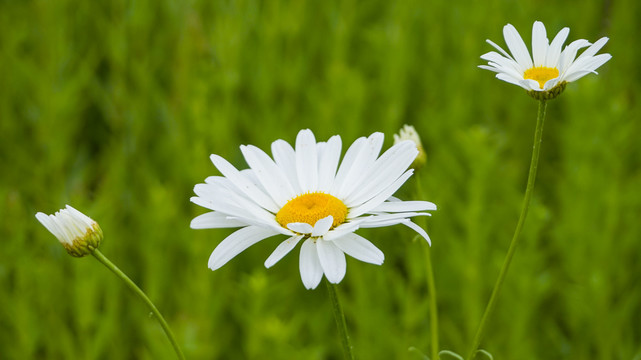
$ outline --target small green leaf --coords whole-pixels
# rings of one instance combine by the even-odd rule
[[[442,355],[448,355],[458,360],[464,360],[464,358],[454,352],[447,350],[443,350],[439,352],[439,359],[442,359]]]
[[[411,352],[418,353],[416,354],[420,355],[423,360],[432,360],[421,351],[415,347],[412,346],[408,348],[408,351]]]
[[[477,354],[480,353],[486,356],[489,360],[493,360],[493,356],[488,352],[484,350],[480,349],[478,351],[477,349]]]

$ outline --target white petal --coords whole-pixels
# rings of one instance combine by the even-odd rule
[[[296,195],[291,185],[286,176],[282,171],[267,154],[260,149],[252,145],[246,145],[240,147],[244,157],[265,189],[274,200],[274,201],[280,208],[289,200]]]
[[[338,284],[344,277],[346,272],[346,261],[344,253],[332,241],[318,240],[316,242],[318,256],[322,269],[330,283]]]
[[[35,215],[37,219],[49,232],[51,232],[56,238],[60,238],[60,234],[59,234],[57,229],[53,226],[53,222],[52,218],[49,217],[51,216],[41,212],[39,212]]]
[[[591,44],[587,40],[583,39],[578,40],[574,41],[564,48],[559,57],[559,65],[558,69],[561,76],[563,78],[567,69],[571,65],[575,58],[578,50],[581,48],[589,46]]]
[[[503,71],[499,68],[493,66],[483,65],[478,65],[479,68],[496,72],[500,72]]]
[[[408,140],[397,144],[393,146],[382,155],[370,168],[364,177],[364,182],[350,195],[345,198],[345,204],[349,207],[354,207],[359,205],[377,195],[403,174],[418,155],[418,151],[415,143]]]
[[[261,227],[267,227],[272,229],[279,233],[291,236],[294,235],[290,230],[284,228],[275,220],[275,216],[256,205],[241,197],[234,197],[235,195],[222,192],[217,188],[219,196],[215,195],[209,198],[199,197],[193,197],[189,200],[198,205],[228,215],[235,220],[240,221],[248,225],[255,225]]]
[[[269,196],[259,189],[244,176],[232,165],[223,158],[217,155],[213,154],[210,157],[212,162],[216,167],[230,182],[237,189],[262,207],[270,211],[274,212],[278,211],[279,208]]]
[[[92,227],[95,222],[92,219],[76,209],[69,205],[64,206],[66,207],[61,211],[68,211],[73,218],[77,221],[81,221],[85,225],[88,227]]]
[[[556,35],[549,47],[547,53],[545,63],[545,67],[556,67],[558,70],[558,63],[563,43],[565,42],[569,34],[569,28],[565,27]]]
[[[593,57],[590,60],[585,66],[585,69],[592,72],[596,73],[596,71],[594,71],[606,62],[608,61],[613,57],[608,53],[604,53],[606,54],[600,54]]]
[[[307,223],[289,223],[288,225],[287,223],[287,228],[297,233],[302,234],[308,234],[312,233],[313,229],[313,226]]]
[[[76,237],[76,233],[71,229],[67,225],[73,220],[68,216],[67,212],[62,209],[54,214],[49,216],[51,229],[50,230],[61,242],[71,244]]]
[[[571,82],[575,81],[585,76],[586,75],[593,73],[596,73],[593,71],[575,71],[577,72],[572,72],[568,75],[566,77],[564,80],[564,81]]]
[[[527,85],[525,85],[524,86],[522,76],[520,79],[506,74],[504,73],[500,73],[496,75],[496,79],[497,78],[501,80],[512,84],[517,85],[527,90],[528,90],[532,89]]]
[[[338,192],[342,186],[357,158],[361,151],[365,147],[366,138],[363,137],[356,139],[348,149],[342,161],[338,170],[332,186],[331,194],[338,194]]]
[[[504,72],[517,78],[523,78],[523,70],[521,70],[521,66],[513,60],[503,57],[495,52],[490,52],[481,56],[481,58],[488,61],[489,65],[493,66],[497,68],[496,72]]]
[[[589,73],[596,73],[595,70],[606,62],[611,58],[611,54],[601,54],[596,56],[586,58],[578,59],[568,68],[564,76],[564,80],[569,82],[574,81],[583,76]],[[580,73],[580,76],[577,76],[577,73]]]
[[[426,231],[416,224],[411,221],[406,221],[408,222],[403,222],[403,224],[412,229],[421,235],[428,243],[431,247],[431,241]]]
[[[386,201],[375,208],[371,211],[394,212],[417,211],[433,211],[437,210],[436,204],[426,201],[394,201],[392,202]]]
[[[370,211],[378,206],[397,191],[413,173],[412,168],[406,172],[383,191],[376,196],[359,206],[350,210],[348,214],[348,218],[352,219]]]
[[[587,49],[576,59],[577,61],[584,58],[593,56],[607,43],[609,39],[606,37],[604,37],[598,40]]]
[[[336,246],[345,253],[350,256],[361,261],[378,265],[381,265],[384,261],[384,253],[380,250],[368,240],[356,234],[352,233],[333,241]]]
[[[336,194],[339,199],[343,199],[349,196],[354,190],[358,188],[366,177],[369,170],[374,163],[379,154],[383,144],[384,136],[382,133],[374,133],[367,138],[363,147],[351,167],[340,188]]]
[[[549,45],[549,41],[547,38],[545,26],[539,21],[535,21],[533,26],[532,35],[532,48],[533,62],[535,67],[539,67],[544,65]]]
[[[368,217],[364,217],[356,219],[344,223],[340,225],[333,229],[323,236],[323,239],[328,240],[333,240],[337,238],[341,237],[348,233],[356,231],[359,227],[361,223],[365,221]]]
[[[329,230],[331,227],[333,223],[333,216],[330,215],[326,217],[317,221],[313,228],[313,230],[311,234],[311,236],[316,237],[325,235]]]
[[[195,196],[190,198],[190,201],[199,206],[222,213],[223,213],[236,218],[252,217],[251,213],[239,208],[238,207],[219,202],[214,203],[210,199],[203,197]]]
[[[320,263],[316,246],[313,239],[307,239],[301,247],[299,262],[299,268],[301,275],[302,282],[307,289],[313,289],[317,287],[323,276],[323,270]]]
[[[278,140],[272,143],[272,152],[275,162],[286,176],[297,194],[302,193],[300,186],[298,182],[296,166],[296,155],[294,150],[289,143],[283,140]]]
[[[232,228],[237,227],[246,226],[247,224],[237,220],[229,218],[229,215],[223,213],[217,212],[209,212],[204,214],[203,214],[196,217],[191,221],[190,226],[193,229],[199,229],[222,228]]]
[[[253,184],[264,193],[267,194],[266,190],[263,186],[253,170],[251,169],[244,169],[240,171],[241,175],[245,176],[245,178]]]
[[[577,80],[582,77],[588,74],[592,73],[597,74],[596,69],[611,59],[611,54],[600,54],[590,59],[589,63],[585,64],[582,68],[578,68],[575,70],[569,71],[566,75],[565,80],[569,82]]]
[[[327,143],[326,142],[318,141],[320,142],[316,142],[316,151],[319,163]]]
[[[392,220],[403,220],[411,217],[422,216],[431,216],[431,214],[422,212],[402,212],[404,213],[384,214],[370,216],[366,217],[361,226],[362,228],[371,227],[380,227],[380,223],[386,222]]]
[[[318,184],[318,191],[325,192],[329,192],[333,184],[341,154],[341,137],[337,135],[330,138],[324,148],[322,153],[319,157]]]
[[[231,180],[224,176],[210,176],[205,179],[205,183],[208,184],[215,185],[227,188],[240,194],[246,194],[242,191],[240,191],[236,189]]]
[[[486,39],[487,44],[488,43],[496,49],[507,58],[513,61],[514,61],[513,57],[507,53],[504,49],[492,41],[488,39]]]
[[[208,184],[198,184],[194,187],[194,191],[199,197],[192,197],[191,201],[201,206],[240,218],[253,218],[269,225],[277,225],[274,214],[269,212],[248,198],[240,196],[234,192],[215,186]]]
[[[521,66],[521,70],[522,72],[534,66],[527,48],[525,44],[517,30],[510,23],[504,26],[503,32],[506,43],[509,49],[517,63]]]
[[[382,220],[370,222],[365,223],[361,224],[361,228],[373,228],[388,227],[404,223],[410,220],[406,218],[395,218],[397,219]]]
[[[540,84],[536,81],[532,79],[525,79],[520,81],[521,86],[528,90],[542,91],[544,89],[541,89]]]
[[[556,77],[558,78],[551,79],[545,82],[544,86],[543,91],[547,91],[551,89],[556,86],[559,82],[560,81],[560,77]]]
[[[264,264],[266,268],[270,268],[279,261],[293,249],[303,237],[303,235],[298,235],[291,237],[281,243],[277,247],[267,259]]]
[[[254,226],[247,226],[236,231],[223,240],[214,250],[209,258],[208,267],[213,270],[216,270],[225,264],[234,257],[252,245],[266,238],[279,234],[271,229],[262,228]]]
[[[316,192],[318,185],[318,161],[316,141],[310,129],[299,131],[296,141],[296,164],[298,180],[303,192]]]

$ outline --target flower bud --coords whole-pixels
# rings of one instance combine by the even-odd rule
[[[94,250],[98,248],[103,238],[103,233],[98,223],[72,207],[66,204],[66,208],[59,211],[52,215],[47,215],[41,212],[36,213],[36,217],[60,242],[65,248],[69,254],[75,257],[81,257],[92,254]]]
[[[413,163],[412,162],[411,167],[417,170],[421,167],[425,165],[427,161],[427,156],[422,145],[421,140],[418,134],[413,126],[409,125],[404,125],[399,132],[399,134],[394,134],[394,145],[402,141],[409,140],[415,143],[419,152]]]

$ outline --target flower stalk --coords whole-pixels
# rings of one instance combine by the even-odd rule
[[[336,285],[331,283],[326,280],[325,283],[326,283],[329,295],[332,305],[332,307],[338,330],[341,340],[341,346],[342,344],[345,359],[354,360],[351,343],[348,335],[346,323],[345,318],[338,296],[336,289]]]
[[[439,360],[439,348],[438,317],[437,296],[434,276],[431,255],[431,249],[429,245],[425,249],[425,260],[428,294],[429,322],[431,357],[431,359]],[[422,182],[422,178],[418,172],[415,177],[417,196],[423,199],[424,193]],[[424,218],[419,220],[424,222]]]
[[[143,291],[123,272],[97,249],[92,252],[92,254],[96,259],[104,265],[118,277],[137,295],[143,300],[160,324],[176,353],[179,360],[184,360],[185,358],[168,324],[160,312]]]
[[[520,234],[528,212],[531,198],[534,187],[536,176],[539,158],[543,127],[546,114],[547,100],[541,99],[539,103],[532,155],[527,183],[521,213],[511,242],[506,256],[485,311],[483,315],[468,355],[466,359],[472,360],[478,351],[479,346],[483,338],[487,323],[496,305],[496,302],[515,252],[520,240]]]
[[[428,245],[425,249],[426,265],[426,270],[429,301],[428,305],[429,309],[430,329],[431,351],[432,359],[438,359],[439,349],[438,324],[438,313],[436,291],[431,256],[431,249]]]

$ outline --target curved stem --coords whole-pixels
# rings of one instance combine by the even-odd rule
[[[436,289],[431,257],[431,249],[429,243],[425,249],[426,265],[426,270],[428,293],[429,298],[428,301],[430,324],[431,358],[435,360],[439,359],[439,345],[438,322],[438,314]],[[425,199],[421,178],[417,173],[415,177],[417,193],[419,199]],[[419,221],[425,222],[425,218],[421,217]]]
[[[547,105],[546,100],[539,100],[537,120],[531,161],[526,189],[521,212],[509,249],[488,303],[482,318],[467,359],[472,360],[476,354],[484,333],[488,319],[491,315],[494,309],[501,288],[504,281],[512,259],[519,242],[521,231],[527,215],[534,185],[536,176],[539,157],[543,126],[546,113],[546,109]]]
[[[103,255],[97,248],[92,254],[93,256],[110,270],[122,280],[124,281],[127,286],[145,302],[160,324],[171,343],[179,359],[184,360],[185,358],[171,330],[162,315],[151,301],[141,289],[123,272],[115,265]]]
[[[327,287],[330,299],[331,299],[332,307],[338,329],[341,338],[341,342],[343,349],[345,358],[350,360],[354,359],[351,345],[347,331],[346,321],[344,315],[336,290],[336,286],[325,279]]]

